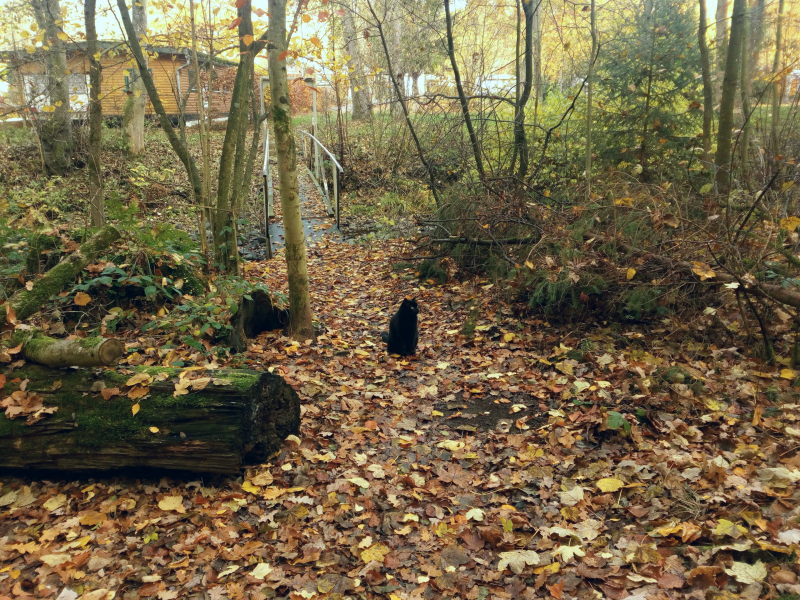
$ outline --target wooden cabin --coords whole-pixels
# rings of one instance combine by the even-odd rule
[[[150,71],[167,114],[176,117],[183,113],[186,119],[199,115],[200,94],[189,84],[195,80],[189,49],[160,46],[146,46]],[[45,68],[45,55],[43,51],[33,53],[0,51],[0,60],[6,64],[9,90],[5,103],[21,110],[40,110],[50,105]],[[131,83],[140,75],[125,42],[101,41],[97,43],[101,54],[101,98],[104,117],[121,117],[127,97],[131,92]],[[226,115],[229,109],[237,63],[198,53],[200,68],[199,80],[208,113],[211,117]],[[67,44],[70,96],[70,108],[78,117],[88,109],[89,64],[85,42]],[[146,110],[148,114],[155,114],[148,97]]]

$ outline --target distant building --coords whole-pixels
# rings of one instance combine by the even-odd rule
[[[199,93],[189,85],[195,79],[188,49],[163,46],[144,46],[149,56],[149,69],[166,111],[171,116],[199,114]],[[40,110],[50,104],[44,60],[45,51],[38,50],[32,54],[22,51],[0,51],[0,60],[8,66],[2,73],[9,86],[4,103],[6,110],[10,107],[19,110]],[[132,82],[139,76],[125,42],[111,41],[98,41],[98,48],[101,53],[101,99],[104,116],[121,116]],[[204,91],[207,112],[213,116],[228,114],[237,63],[198,53],[200,68],[199,82]],[[67,44],[67,59],[69,72],[70,108],[75,113],[86,112],[88,104],[89,76],[89,62],[86,55],[86,42]],[[148,99],[146,110],[147,114],[155,114]]]

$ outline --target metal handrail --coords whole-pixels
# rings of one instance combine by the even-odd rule
[[[304,130],[299,131],[308,136],[317,143],[322,150],[330,157],[338,169],[340,173],[343,173],[343,167],[339,163],[334,155],[312,134]]]
[[[328,205],[330,211],[334,212],[337,228],[340,228],[339,178],[337,174],[345,172],[343,168],[336,158],[334,154],[327,149],[314,134],[304,130],[299,131],[310,138],[314,142],[313,163],[313,172],[309,167],[309,172],[317,185],[320,189]],[[321,149],[331,160],[333,165],[331,169],[333,193],[333,203],[331,201],[326,171],[320,159],[318,149]],[[322,185],[317,180],[318,176],[322,181]]]

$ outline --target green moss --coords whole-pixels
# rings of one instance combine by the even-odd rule
[[[87,378],[88,370],[52,370],[36,367],[27,367],[14,375],[29,380],[27,390],[42,393],[45,405],[58,405],[58,411],[46,417],[48,428],[55,431],[74,428],[77,434],[69,437],[76,448],[100,447],[111,444],[123,445],[127,442],[139,444],[157,436],[176,436],[176,442],[182,432],[192,439],[236,439],[235,436],[218,436],[227,429],[239,431],[241,415],[235,404],[229,410],[213,410],[214,419],[204,418],[210,408],[233,400],[229,397],[232,392],[240,393],[253,388],[262,377],[260,373],[230,370],[206,373],[224,379],[226,383],[225,389],[216,393],[212,383],[203,394],[192,393],[176,396],[172,394],[181,369],[162,367],[140,367],[127,374],[109,370],[99,372],[99,377],[108,388],[126,389],[125,383],[134,373],[145,373],[153,377],[149,396],[134,401],[122,394],[105,401],[99,392],[90,391],[94,382]],[[20,451],[25,451],[26,447],[33,449],[46,442],[42,437],[29,435],[24,419],[9,420],[0,414],[0,438],[20,436]],[[132,406],[137,403],[141,406],[137,415],[132,415]],[[166,429],[178,423],[181,428],[180,432]],[[58,396],[58,403],[52,402],[51,392]],[[155,433],[149,429],[155,425],[160,430]],[[162,381],[158,381],[165,373],[170,377]]]

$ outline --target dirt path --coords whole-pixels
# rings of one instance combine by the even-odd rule
[[[800,458],[789,434],[773,435],[796,415],[796,399],[788,392],[756,418],[751,399],[765,376],[776,394],[789,383],[736,355],[721,351],[711,360],[655,338],[646,342],[638,331],[572,333],[512,314],[487,280],[453,282],[440,286],[420,284],[412,270],[395,268],[413,249],[396,242],[360,246],[326,236],[308,249],[314,315],[324,330],[315,343],[297,343],[275,332],[262,334],[238,360],[241,366],[278,371],[296,388],[303,402],[302,430],[268,463],[247,470],[243,477],[210,480],[132,479],[43,481],[3,480],[0,495],[0,598],[54,598],[68,588],[84,600],[156,598],[160,600],[345,598],[402,600],[572,598],[703,599],[713,587],[737,597],[756,599],[769,590],[796,590],[797,566],[792,561],[800,488],[792,483]],[[402,297],[416,296],[421,306],[419,355],[409,360],[388,356],[379,336]],[[280,249],[273,260],[247,263],[247,276],[285,293],[285,263]],[[678,365],[687,373],[683,384],[670,384],[658,375],[663,365]]]

